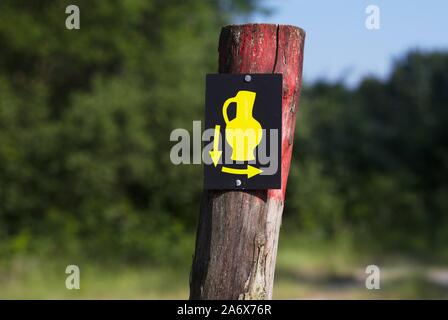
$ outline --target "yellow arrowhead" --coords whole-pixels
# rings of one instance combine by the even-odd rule
[[[264,171],[260,169],[249,165],[247,167],[247,176],[249,180],[250,178],[259,174],[263,172]]]
[[[209,152],[209,153],[215,167],[216,167],[219,161],[222,154],[222,151],[216,150],[212,150],[210,151]]]

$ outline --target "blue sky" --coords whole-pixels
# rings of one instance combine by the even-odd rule
[[[258,14],[249,18],[245,22],[292,24],[303,28],[307,33],[305,48],[304,77],[307,82],[323,78],[331,81],[342,79],[349,85],[355,85],[363,76],[372,75],[380,77],[385,77],[389,74],[393,61],[403,56],[405,52],[411,49],[432,50],[448,50],[448,0],[442,0],[327,0],[264,0],[264,6],[273,9],[273,13],[269,17]],[[368,30],[365,26],[365,21],[368,15],[364,11],[369,4],[377,5],[380,10],[380,30]]]

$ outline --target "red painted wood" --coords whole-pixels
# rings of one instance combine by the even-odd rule
[[[229,26],[222,30],[220,41],[220,48],[231,48],[228,52],[220,53],[219,64],[219,73],[283,73],[282,121],[282,190],[269,190],[268,197],[284,201],[291,160],[296,114],[299,103],[300,91],[302,83],[302,72],[305,32],[301,29],[293,26],[265,24],[249,24],[238,26]]]
[[[302,84],[302,73],[304,42],[305,34],[303,30],[290,26],[279,26],[279,30],[277,62],[274,73],[283,73],[283,79],[282,114],[282,190],[269,190],[268,194],[268,198],[274,198],[283,201],[285,197],[287,180],[289,173],[292,155],[294,133],[296,120],[296,115],[299,106],[300,92]]]

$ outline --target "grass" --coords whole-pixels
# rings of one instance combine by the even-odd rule
[[[305,238],[287,236],[281,239],[278,256],[274,292],[274,299],[419,299],[448,298],[448,269],[442,266],[432,267],[405,257],[381,257],[381,262],[373,256],[356,254],[354,249],[344,242],[324,243]],[[40,258],[18,257],[12,261],[0,263],[0,299],[188,299],[188,291],[189,265],[183,265],[162,267],[148,266],[132,266],[121,264],[101,264],[83,261],[78,264],[81,271],[81,290],[66,290],[65,285],[66,276],[65,269],[67,265],[77,263],[61,258],[44,260]],[[365,267],[370,264],[376,264],[381,267],[381,290],[367,290],[364,284],[366,276]]]
[[[313,238],[289,237],[281,239],[277,262],[274,295],[274,299],[448,299],[448,266],[439,265],[435,266],[417,260],[412,257],[399,255],[383,255],[379,256],[358,252],[344,239],[330,243],[324,243]],[[379,290],[366,290],[365,280],[370,275],[366,273],[366,267],[373,264],[380,267],[381,278]]]
[[[14,266],[0,275],[0,299],[184,299],[188,297],[188,274],[189,270],[185,267],[176,268],[148,267],[137,267],[122,265],[107,266],[100,264],[91,264],[84,262],[78,265],[81,271],[80,290],[67,290],[65,286],[66,277],[65,268],[74,261],[64,263],[60,260],[58,263],[27,258],[15,261]]]

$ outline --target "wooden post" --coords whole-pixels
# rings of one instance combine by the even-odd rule
[[[291,160],[296,115],[300,93],[305,32],[301,29],[293,26],[264,24],[228,25],[222,29],[219,42],[219,73],[283,73],[282,114],[282,188],[278,190],[234,191],[204,191],[201,206],[190,284],[190,299],[271,299],[279,234],[288,174]]]

